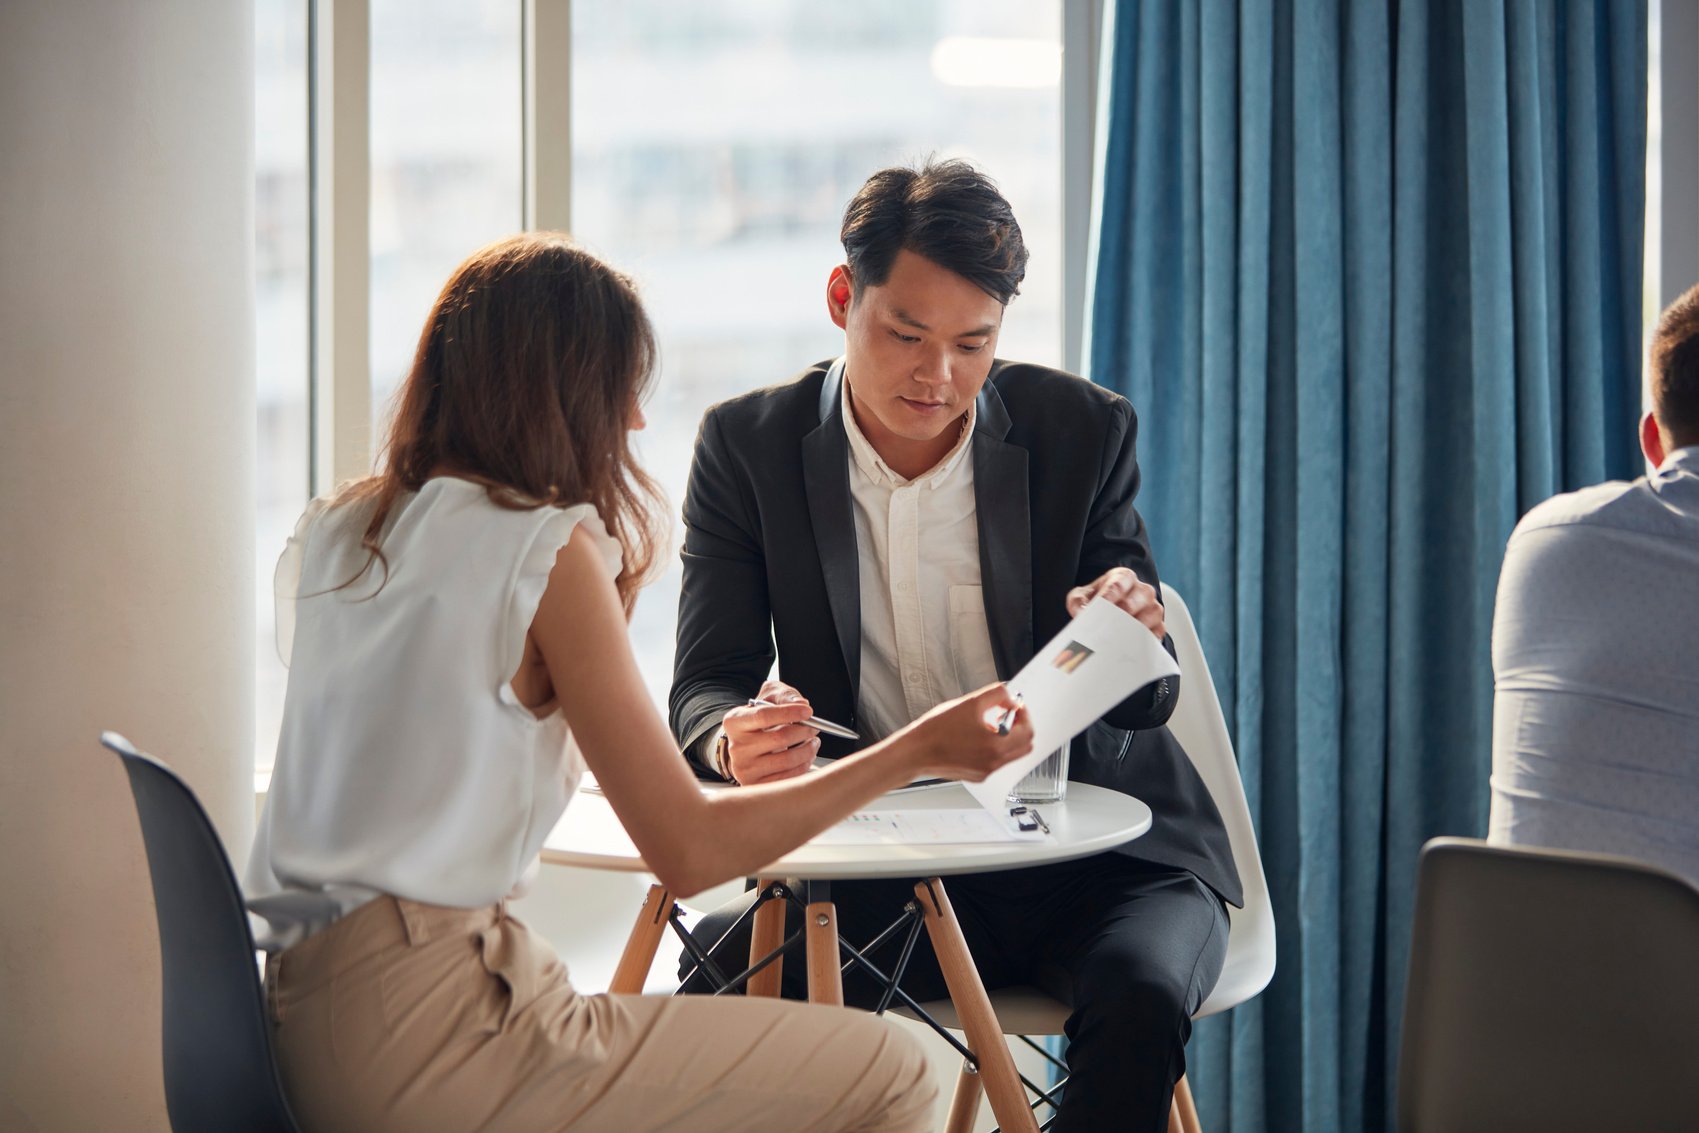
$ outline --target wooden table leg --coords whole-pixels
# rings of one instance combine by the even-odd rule
[[[976,1057],[985,1092],[999,1126],[1010,1133],[1037,1133],[1038,1126],[1009,1050],[940,879],[934,877],[915,886],[934,951],[970,1048]]]
[[[651,886],[621,957],[609,987],[610,994],[641,994],[674,904],[669,892],[660,884]]]
[[[1186,1077],[1183,1074],[1176,1084],[1173,1107],[1180,1120],[1180,1126],[1184,1133],[1201,1133],[1201,1128],[1194,1100]]]
[[[945,1128],[945,1133],[973,1133],[977,1119],[982,1089],[979,1072],[972,1062],[964,1059],[957,1081]]]
[[[808,903],[805,910],[809,998],[811,1002],[843,1006],[843,995],[839,955],[839,937],[834,903],[828,900]]]
[[[779,898],[766,901],[756,909],[753,920],[749,956],[750,967],[779,947],[784,939],[786,900]],[[751,996],[779,997],[784,959],[782,954],[768,966],[751,977],[747,985],[747,994]],[[758,893],[763,893],[777,883],[777,879],[761,879],[758,883]]]

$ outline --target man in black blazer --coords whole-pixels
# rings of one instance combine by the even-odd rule
[[[1134,499],[1139,484],[1133,411],[1124,398],[1067,373],[993,358],[1004,309],[1023,278],[1027,254],[1009,205],[986,178],[962,161],[876,172],[849,203],[842,231],[847,260],[828,277],[827,311],[846,336],[845,356],[709,409],[699,432],[685,505],[684,575],[670,713],[679,744],[705,775],[749,785],[805,772],[816,756],[843,757],[860,744],[819,735],[797,721],[810,712],[851,725],[869,742],[891,732],[938,702],[1014,673],[1094,594],[1115,601],[1165,641],[1154,562]],[[950,878],[951,901],[987,987],[1036,982],[1071,1002],[1068,1085],[1057,1130],[1165,1129],[1172,1088],[1182,1072],[1191,1016],[1220,974],[1228,929],[1224,902],[1242,902],[1225,830],[1206,788],[1166,728],[1181,682],[1167,679],[1135,692],[1074,740],[1069,778],[1137,795],[1155,814],[1150,833],[1106,855],[1024,870]],[[864,940],[895,917],[913,886],[910,881],[838,882],[833,892],[844,937]],[[942,975],[923,938],[903,985],[918,1000],[944,995]],[[846,1001],[872,1003],[873,985],[856,971],[845,978]],[[709,915],[708,940],[736,915],[731,907]],[[757,694],[781,708],[747,707]],[[726,946],[744,956],[748,937]]]

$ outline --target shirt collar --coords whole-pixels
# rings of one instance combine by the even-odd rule
[[[1656,469],[1660,473],[1670,472],[1678,469],[1699,475],[1699,445],[1690,445],[1675,449],[1666,454],[1665,461]]]
[[[918,477],[910,480],[893,471],[878,454],[859,426],[852,409],[848,378],[840,382],[841,412],[851,452],[857,466],[873,482],[892,487],[901,487],[913,484],[925,484],[934,490],[944,485],[960,465],[971,443],[976,417],[976,403],[971,401],[963,419],[956,443],[940,462]]]

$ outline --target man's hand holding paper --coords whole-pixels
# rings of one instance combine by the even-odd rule
[[[1006,796],[1018,781],[1053,750],[1074,737],[1116,704],[1149,683],[1179,673],[1179,669],[1147,622],[1101,592],[1110,588],[1111,571],[1093,597],[1082,602],[1074,619],[1046,644],[1006,687],[1022,697],[1033,728],[1033,748],[1027,756],[1005,765],[979,783],[963,784],[983,806],[997,813],[1006,809]],[[1122,596],[1137,592],[1117,588],[1110,593]]]
[[[1093,598],[1101,598],[1112,603],[1139,621],[1160,641],[1166,634],[1164,611],[1155,587],[1141,581],[1130,568],[1114,567],[1092,582],[1067,592],[1066,606],[1070,616],[1077,616]]]

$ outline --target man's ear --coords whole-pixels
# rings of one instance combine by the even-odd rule
[[[1667,453],[1662,432],[1655,416],[1652,412],[1647,412],[1642,419],[1640,433],[1641,447],[1646,458],[1654,468],[1662,465]]]
[[[847,265],[839,265],[833,269],[829,277],[827,291],[828,312],[834,324],[841,329],[846,329],[848,309],[853,297],[853,284]]]

